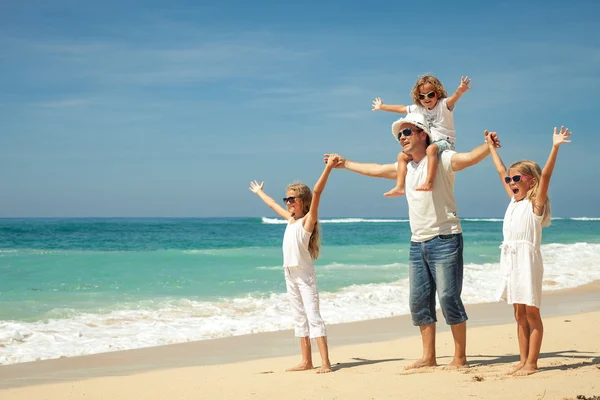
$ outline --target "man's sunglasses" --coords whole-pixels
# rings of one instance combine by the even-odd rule
[[[426,98],[432,98],[436,96],[436,92],[434,91],[432,91],[426,94],[419,94],[419,98],[420,100],[424,100]]]
[[[296,202],[295,201],[296,196],[293,196],[284,198],[283,199],[284,204],[287,204],[288,202],[292,203]]]
[[[419,128],[413,130],[412,128],[405,128],[399,132],[397,136],[399,142],[402,136],[410,136],[414,133],[419,133],[423,131],[422,129],[417,129]]]
[[[508,176],[504,178],[505,182],[508,184],[512,181],[516,183],[517,183],[521,181],[521,179],[529,179],[533,177],[526,175],[515,175],[512,177]]]

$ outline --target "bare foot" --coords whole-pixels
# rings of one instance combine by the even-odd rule
[[[402,188],[397,188],[397,187],[385,193],[384,192],[384,196],[389,197],[394,197],[401,196],[405,195],[405,190]]]
[[[470,368],[470,367],[466,359],[467,358],[463,359],[452,359],[454,360],[443,368],[443,369],[450,370],[466,368]]]
[[[332,372],[331,366],[328,364],[324,364],[319,368],[317,369],[316,373],[319,374],[329,373]]]
[[[512,376],[527,376],[539,372],[537,366],[531,366],[525,365],[520,369],[514,372]]]
[[[405,370],[415,369],[427,367],[434,367],[438,366],[435,360],[423,359],[423,358],[416,361],[412,364],[406,367],[405,366]]]
[[[301,363],[291,368],[286,369],[286,372],[292,372],[299,371],[312,370],[313,368],[312,363]]]
[[[523,362],[519,362],[519,363],[511,367],[505,374],[506,375],[512,375],[516,372],[524,367],[525,363]]]
[[[416,190],[419,191],[432,191],[433,189],[433,182],[425,182],[425,183],[418,187],[417,188]]]

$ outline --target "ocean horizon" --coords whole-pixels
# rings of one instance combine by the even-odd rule
[[[151,217],[53,218],[0,218],[0,364],[6,364],[104,352],[287,329],[292,327],[283,274],[281,244],[286,221],[273,217],[187,218]],[[407,217],[390,218],[322,217],[322,257],[315,263],[324,319],[331,324],[408,314],[408,254],[410,231]],[[600,278],[600,217],[557,217],[543,233],[542,250],[545,266],[544,291],[581,286]],[[465,244],[465,275],[463,299],[467,304],[493,302],[502,237],[502,217],[465,217],[462,221]]]

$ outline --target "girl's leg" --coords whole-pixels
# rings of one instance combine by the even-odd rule
[[[525,364],[523,367],[514,373],[515,376],[523,376],[532,374],[538,372],[538,367],[537,363],[539,358],[543,335],[543,324],[540,313],[539,308],[532,306],[526,306],[526,316],[530,328],[529,343],[529,350]]]
[[[427,166],[427,175],[426,180],[421,186],[417,187],[417,191],[433,191],[433,185],[436,174],[438,163],[438,146],[435,144],[431,144],[427,147],[426,152],[428,165]]]
[[[391,190],[385,193],[384,192],[384,196],[389,197],[403,196],[405,193],[405,180],[407,172],[407,165],[410,160],[412,160],[412,157],[400,151],[397,158],[398,163],[397,170],[397,177],[396,186]]]
[[[316,338],[316,342],[318,346],[321,357],[322,363],[321,361],[321,366],[317,371],[318,374],[332,372],[329,356],[327,340],[327,336],[324,336]]]
[[[315,339],[317,343],[321,357],[321,365],[317,372],[322,373],[331,372],[331,367],[328,350],[327,339],[327,333],[325,323],[320,314],[319,293],[318,294],[316,274],[314,267],[300,267],[303,275],[302,279],[298,284],[307,318],[310,332],[310,337]]]
[[[526,313],[526,305],[522,304],[513,304],[515,319],[517,323],[517,334],[519,347],[520,357],[519,363],[508,371],[507,374],[513,374],[524,367],[526,363],[529,352],[530,342],[530,327]]]
[[[288,296],[292,308],[295,327],[295,336],[300,338],[301,356],[301,363],[285,371],[298,371],[309,370],[313,368],[311,346],[309,335],[308,322],[306,315],[298,282],[298,271],[296,267],[286,267],[285,272],[286,284]]]
[[[309,337],[300,337],[301,357],[301,363],[293,367],[286,369],[287,372],[300,371],[310,370],[313,369],[312,358],[311,342]]]

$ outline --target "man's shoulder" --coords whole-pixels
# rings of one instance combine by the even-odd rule
[[[441,162],[447,163],[451,163],[452,157],[458,153],[454,150],[452,150],[448,149],[443,151],[440,156]]]

